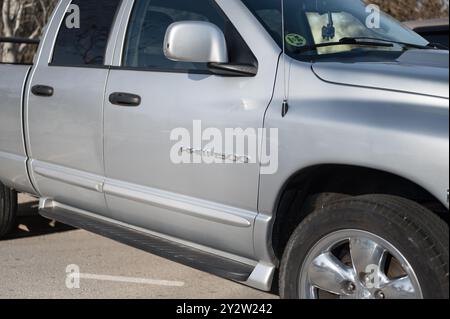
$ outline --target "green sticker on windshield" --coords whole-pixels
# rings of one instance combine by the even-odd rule
[[[286,42],[290,45],[296,47],[302,47],[306,45],[307,44],[307,40],[302,36],[298,34],[292,33],[291,34],[287,34],[285,37]]]

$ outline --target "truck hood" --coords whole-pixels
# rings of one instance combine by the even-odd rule
[[[448,51],[429,50],[408,50],[395,61],[385,62],[359,62],[349,63],[327,62],[318,62],[312,65],[313,71],[321,80],[337,84],[347,85],[380,89],[447,98],[449,98],[449,55]]]

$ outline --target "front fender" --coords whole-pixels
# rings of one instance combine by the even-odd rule
[[[261,175],[261,182],[259,208],[262,215],[271,216],[275,210],[278,195],[284,184],[293,174],[305,168],[322,164],[336,164],[358,166],[379,170],[400,176],[417,184],[432,194],[448,208],[447,193],[449,186],[449,103],[448,99],[389,91],[332,84],[321,81],[312,73],[310,63],[292,62],[290,67],[289,96],[289,113],[282,118],[282,71],[277,85],[276,96],[268,110],[265,122],[265,128],[278,128],[279,132],[278,148],[279,152],[278,171],[272,175]]]

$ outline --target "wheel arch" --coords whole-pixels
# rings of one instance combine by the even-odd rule
[[[391,172],[360,166],[336,164],[322,164],[301,169],[288,178],[279,191],[274,211],[274,217],[271,236],[271,244],[276,257],[281,258],[285,247],[291,235],[297,226],[311,213],[318,207],[341,196],[355,196],[373,194],[380,194],[398,196],[414,201],[428,208],[448,224],[448,209],[440,200],[424,187],[409,179]]]

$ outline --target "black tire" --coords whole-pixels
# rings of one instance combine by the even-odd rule
[[[351,229],[369,232],[378,236],[392,244],[400,251],[410,264],[416,275],[422,290],[423,298],[428,299],[449,299],[449,232],[448,225],[433,213],[414,202],[398,197],[382,195],[368,195],[340,200],[326,205],[322,208],[317,210],[306,218],[294,232],[287,246],[281,263],[280,276],[280,294],[283,299],[299,299],[299,279],[302,266],[310,251],[321,239],[330,234],[338,231]]]
[[[0,183],[0,240],[4,237],[9,234],[15,225],[16,221],[17,201],[17,193],[13,190]]]

